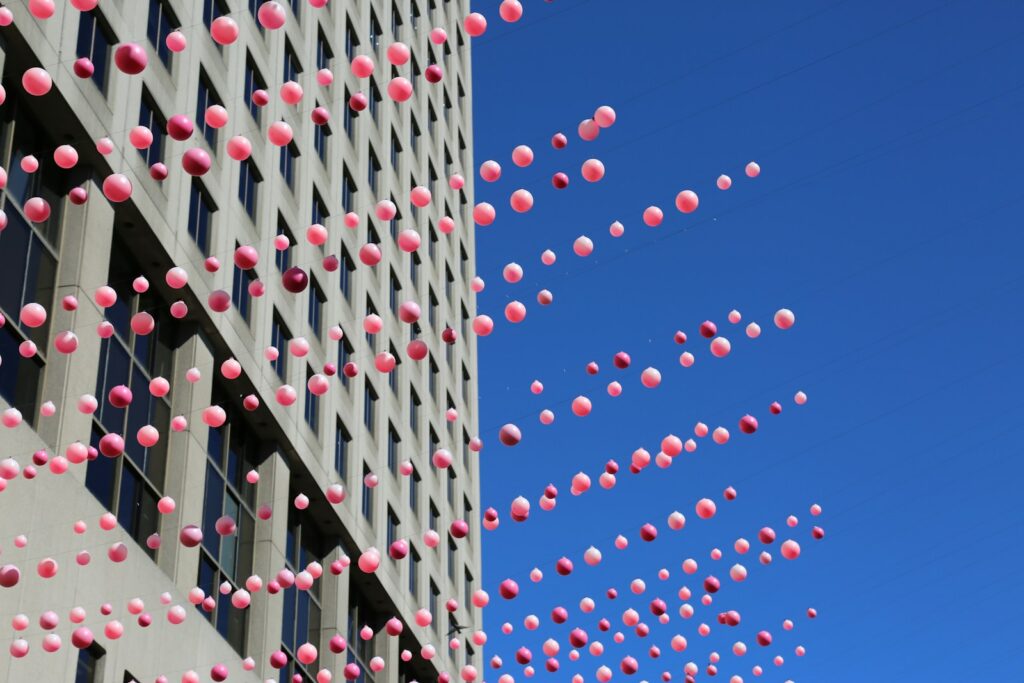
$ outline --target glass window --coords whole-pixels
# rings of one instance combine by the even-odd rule
[[[373,520],[373,495],[374,489],[366,485],[365,480],[371,472],[369,466],[363,463],[362,504],[361,510],[365,519],[372,524]]]
[[[355,57],[355,50],[360,43],[355,31],[350,22],[346,24],[345,39],[345,47],[346,55],[350,63]],[[348,98],[346,96],[346,103]]]
[[[307,319],[311,329],[317,338],[321,337],[322,331],[323,306],[326,300],[324,293],[314,278],[310,278],[309,285],[309,302]]]
[[[234,264],[233,276],[232,299],[233,304],[245,322],[250,324],[251,312],[251,296],[249,292],[250,283],[256,278],[252,269],[244,270]]]
[[[326,124],[314,125],[314,147],[321,162],[325,165],[327,164],[328,155],[329,139],[332,134],[330,127]]]
[[[227,392],[218,385],[213,393],[213,404],[222,406],[230,417],[220,428],[210,428],[208,432],[207,461],[202,528],[203,532],[197,586],[204,590],[210,601],[196,606],[240,655],[245,652],[249,610],[235,609],[230,603],[231,592],[244,586],[244,582],[252,574],[256,523],[254,509],[257,488],[246,481],[246,474],[257,466],[259,459],[259,441],[245,423],[243,415],[230,403]],[[217,528],[217,521],[224,518],[233,519],[236,529],[235,533],[221,536]],[[220,593],[220,587],[226,581],[233,590],[225,595]]]
[[[349,254],[344,244],[341,248],[341,252],[339,272],[340,282],[340,289],[346,301],[351,303],[352,287],[352,274],[355,268],[353,260]]]
[[[348,470],[348,454],[351,437],[344,425],[340,417],[336,419],[336,427],[334,459],[334,464],[335,470],[343,481],[347,480]]]
[[[371,78],[368,99],[368,109],[372,118],[375,123],[378,122],[379,103],[381,102],[382,98],[380,91],[375,80]]]
[[[253,118],[257,124],[261,124],[261,108],[256,103],[253,98],[253,93],[257,90],[265,90],[267,86],[265,80],[259,72],[251,55],[247,54],[244,89],[243,94],[246,103]]]
[[[369,43],[372,50],[376,52],[379,48],[382,31],[380,23],[375,12],[371,10],[369,29]]]
[[[298,244],[290,228],[282,215],[278,213],[278,227],[277,234],[287,236],[290,247],[286,249],[275,250],[275,263],[279,271],[283,273],[291,267],[291,248]]]
[[[105,311],[115,330],[111,336],[101,341],[95,395],[106,398],[116,386],[126,386],[135,397],[127,407],[119,409],[104,399],[93,416],[92,444],[95,448],[106,433],[116,433],[124,438],[124,454],[116,458],[101,457],[89,463],[86,474],[86,487],[117,517],[119,522],[152,558],[157,553],[146,546],[146,539],[158,529],[157,503],[163,487],[167,453],[166,437],[147,448],[139,444],[135,436],[143,426],[154,426],[162,436],[168,434],[170,421],[170,405],[167,397],[154,397],[149,390],[149,383],[155,376],[171,377],[177,321],[167,313],[168,306],[154,289],[140,295],[132,289],[131,282],[142,270],[124,244],[116,237],[111,250],[110,268],[107,280],[118,293],[117,303]],[[138,312],[149,312],[154,318],[155,328],[147,335],[135,333],[128,322]]]
[[[319,437],[319,396],[310,391],[308,384],[309,379],[316,373],[312,367],[307,365],[307,370],[306,377],[307,383],[304,407],[304,418],[307,424],[314,433]]]
[[[364,423],[372,437],[375,432],[375,417],[376,403],[378,396],[372,385],[368,381],[365,383],[364,400]]]
[[[355,182],[346,168],[343,174],[342,187],[342,208],[346,213],[354,211],[355,207],[355,198],[357,190]]]
[[[91,59],[94,69],[91,78],[101,92],[106,93],[111,46],[117,42],[116,38],[98,9],[79,13],[79,25],[77,43],[77,56]]]
[[[101,661],[105,656],[105,650],[96,643],[94,641],[89,647],[79,650],[77,659],[74,683],[100,683],[101,679]]]
[[[414,465],[414,467],[409,477],[409,506],[414,515],[418,515],[419,495],[419,491],[421,483],[421,477]]]
[[[394,426],[389,420],[388,427],[387,462],[389,471],[397,478],[398,474],[399,453],[401,438]]]
[[[300,153],[293,140],[292,142],[280,148],[280,172],[290,190],[294,192],[295,186],[295,173],[296,161]]]
[[[170,69],[172,54],[166,43],[167,36],[180,24],[165,0],[150,0],[147,35],[159,58],[166,67]]]
[[[410,387],[410,408],[409,415],[410,427],[414,437],[418,435],[419,421],[419,414],[421,402],[416,390]]]
[[[409,578],[408,589],[413,601],[418,600],[418,583],[419,567],[421,559],[419,553],[414,547],[410,546]]]
[[[292,337],[275,307],[273,314],[271,337],[271,345],[278,350],[278,358],[271,363],[277,375],[284,381],[287,373],[287,361],[288,357],[287,342]]]
[[[303,71],[297,55],[290,42],[286,39],[285,44],[283,74],[283,82],[293,81],[297,81],[299,74]]]
[[[343,370],[346,364],[350,362],[354,350],[350,342],[347,337],[343,337],[339,343],[339,359],[338,363],[341,382],[346,388],[349,386],[349,377],[344,374]]]
[[[318,31],[316,62],[318,70],[329,69],[334,55],[329,43],[321,26]]]
[[[303,681],[313,682],[313,672],[318,669],[316,660],[307,666],[297,661],[294,654],[300,646],[306,642],[319,646],[321,638],[322,614],[320,582],[315,581],[310,589],[303,591],[291,589],[282,592],[284,604],[282,626],[282,650],[288,658],[288,665],[281,669],[281,680],[291,682],[296,675]],[[294,573],[304,571],[309,564],[322,559],[323,538],[310,518],[293,509],[289,515],[288,530],[286,540],[286,567]]]
[[[456,557],[457,547],[454,538],[449,535],[447,539],[447,571],[450,580],[455,581],[455,570],[457,563]]]
[[[220,16],[229,14],[229,9],[226,4],[225,0],[204,0],[203,15],[203,21],[208,30],[211,28],[213,20]]]
[[[350,100],[350,93],[346,87],[343,111],[343,127],[350,141],[354,138],[353,137],[355,126],[355,121],[358,117],[358,112],[356,112],[347,104]]]
[[[163,160],[163,154],[164,136],[166,128],[166,121],[157,109],[155,104],[148,91],[144,88],[142,94],[140,110],[139,124],[149,129],[152,133],[152,142],[148,148],[138,150],[147,165],[152,165]]]
[[[386,537],[387,541],[387,545],[390,549],[391,544],[398,540],[399,536],[400,522],[397,515],[389,504],[387,508],[388,517],[387,524],[387,532]]]
[[[223,102],[214,89],[205,70],[201,69],[199,83],[197,99],[197,109],[195,123],[201,134],[211,148],[216,150],[217,144],[217,129],[206,123],[206,112],[209,107],[216,105],[223,106]]]
[[[208,256],[210,252],[210,235],[212,227],[213,215],[217,209],[201,181],[193,177],[190,194],[188,233],[204,255]]]
[[[251,159],[247,159],[239,165],[240,172],[238,196],[248,215],[255,221],[258,197],[258,187],[262,179],[259,173]]]
[[[331,215],[319,192],[314,188],[313,193],[311,222],[315,224],[325,225],[327,218]]]

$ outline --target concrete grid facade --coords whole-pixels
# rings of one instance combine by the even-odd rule
[[[32,648],[24,659],[0,658],[0,680],[93,683],[176,681],[189,669],[208,681],[214,664],[227,664],[232,681],[311,680],[325,667],[340,681],[345,662],[359,662],[369,682],[428,680],[482,660],[467,636],[482,623],[468,597],[481,581],[478,465],[467,444],[477,433],[476,344],[467,324],[475,313],[471,100],[469,40],[461,27],[469,0],[332,0],[321,10],[302,0],[282,0],[290,13],[284,29],[264,32],[254,18],[261,0],[106,0],[86,15],[61,2],[50,20],[32,19],[26,1],[12,2],[15,24],[0,31],[0,62],[8,101],[1,107],[0,163],[9,173],[2,199],[9,225],[0,235],[0,357],[0,408],[18,407],[26,421],[8,432],[3,456],[30,465],[33,453],[62,454],[68,446],[114,432],[124,435],[127,453],[116,459],[98,458],[56,477],[43,465],[36,480],[13,479],[0,495],[0,559],[23,569],[19,586],[0,590],[5,645],[24,637]],[[315,559],[326,571],[309,592],[290,588],[269,596],[266,586],[284,567],[298,573]],[[113,67],[113,45],[135,41],[150,52],[147,70],[131,78]],[[355,379],[332,378],[329,392],[317,400],[305,388],[308,375],[349,360],[361,367]],[[234,268],[232,256],[237,245],[256,245],[261,258],[253,273],[267,288],[259,299],[247,295],[249,275]],[[326,567],[373,545],[386,557],[375,575],[351,568],[336,577]],[[125,173],[135,187],[131,201],[115,205],[104,200],[99,184],[112,172]],[[49,95],[29,98],[21,88],[21,74],[33,65],[47,68],[55,82]],[[85,651],[71,647],[69,611],[82,606],[97,643]],[[235,610],[217,586],[243,587],[250,574],[265,580],[247,610]],[[208,35],[213,17],[230,13],[242,29],[237,43],[219,48]],[[180,156],[196,145],[213,158],[211,172],[196,180],[181,171]],[[381,96],[394,71],[415,83],[415,95],[400,106]],[[192,139],[180,143],[161,133],[169,116],[183,113],[197,124]],[[63,648],[44,653],[39,614],[56,611]],[[282,288],[280,271],[297,264],[310,274],[310,289],[296,296]],[[47,325],[32,330],[18,324],[19,307],[34,300],[49,310]],[[266,141],[267,127],[283,119],[295,130],[294,144],[283,150]],[[44,224],[28,223],[22,207],[31,196],[47,199],[53,214]],[[370,54],[378,65],[371,81],[356,82],[348,67],[350,57]],[[251,161],[236,163],[223,150],[236,133],[253,140]],[[128,131],[141,123],[152,128],[157,141],[142,154],[128,143]],[[393,70],[384,53],[395,39],[410,45],[414,60]],[[72,143],[82,158],[67,172],[52,163],[54,148]],[[221,131],[204,127],[202,111],[219,102],[231,117]],[[61,356],[52,345],[57,333],[71,329],[81,340],[76,353]],[[188,36],[188,50],[177,55],[161,48],[165,34],[177,27]],[[118,383],[131,387],[135,398],[127,409],[115,409],[105,398]],[[399,251],[394,235],[410,227],[422,235],[416,255]],[[366,242],[378,242],[384,257],[374,269],[358,263],[358,250]],[[189,523],[202,527],[205,541],[196,549],[178,544],[178,532]],[[118,291],[118,304],[104,311],[92,301],[96,287],[108,283]],[[293,78],[306,92],[298,106],[284,105],[276,92]],[[221,405],[230,416],[222,428],[207,428],[200,414],[209,405]],[[163,593],[189,611],[183,625],[168,625]],[[424,312],[413,326],[398,321],[396,307],[412,299]],[[374,354],[390,350],[401,362],[388,376],[373,369]],[[318,646],[319,660],[305,668],[291,657],[304,641]],[[373,206],[391,198],[401,213],[390,225],[376,219]],[[415,184],[432,190],[433,204],[417,211],[407,199]],[[406,357],[405,346],[413,337],[425,340],[431,355],[419,363]],[[205,302],[216,289],[232,293],[232,307],[212,314]],[[171,291],[163,276],[172,265],[188,271],[188,287]],[[148,423],[160,429],[160,443],[145,450],[134,433]],[[156,330],[138,335],[127,322],[140,311],[154,316]],[[317,248],[304,239],[312,222],[328,226],[329,242]],[[238,521],[237,534],[220,539],[212,522],[225,513]],[[143,628],[125,606],[131,598],[141,598],[153,624]],[[448,472],[432,467],[429,455],[440,446],[456,455]],[[44,556],[59,561],[58,577],[43,581],[33,569]],[[393,539],[407,538],[413,552],[399,563],[386,556]],[[370,108],[353,117],[346,102],[358,90],[372,99]],[[188,604],[188,592],[198,585],[215,601],[204,610]],[[299,400],[288,408],[273,400],[277,387],[295,386]],[[361,321],[373,311],[385,321],[381,334],[365,335]],[[447,526],[460,517],[470,523],[469,537],[453,542]],[[348,496],[340,506],[327,503],[322,491],[341,482]],[[71,67],[82,56],[97,65],[93,78],[78,78]],[[294,336],[310,341],[308,357],[291,356],[285,347]],[[130,549],[125,563],[110,563],[106,550],[120,540]],[[226,381],[219,368],[230,357],[242,364],[242,377]],[[166,398],[151,397],[147,383],[158,376],[171,382]],[[379,630],[392,614],[406,623],[400,639]],[[85,393],[97,396],[101,407],[91,416],[75,406]],[[102,634],[110,618],[125,624],[125,636],[113,641]],[[421,74],[433,62],[445,69],[442,83],[430,85]],[[332,119],[319,129],[309,119],[314,106],[327,107]],[[412,615],[422,606],[434,612],[434,625],[418,628]],[[40,352],[32,361],[17,357],[19,343],[34,340]],[[437,47],[426,38],[433,26],[447,29],[449,42]],[[148,166],[160,161],[171,171],[162,183],[151,179]],[[271,669],[269,656],[280,649],[290,654],[286,669]],[[332,654],[327,642],[338,633],[350,643],[344,654]],[[66,195],[78,185],[88,190],[89,202],[75,206]],[[8,625],[15,614],[29,615],[30,628],[17,634]],[[156,501],[166,495],[178,503],[173,514],[157,514]],[[27,154],[40,159],[40,171],[25,175],[19,165]],[[461,193],[450,189],[446,178],[459,171],[467,180]],[[277,253],[272,240],[285,231],[295,246]],[[325,89],[315,79],[320,68],[331,68],[335,81]],[[428,527],[442,535],[436,550],[421,542]],[[135,294],[131,282],[141,274],[151,283],[148,293]],[[263,109],[250,102],[256,87],[271,93]],[[175,320],[168,307],[182,299],[189,316]],[[373,675],[366,666],[374,655],[384,658],[385,670]],[[94,141],[113,139],[115,152],[102,157]],[[120,524],[105,532],[98,521],[109,510]],[[453,346],[439,339],[446,325],[460,332]],[[343,227],[347,210],[361,215],[358,229]],[[189,429],[173,433],[170,419],[186,416]],[[270,363],[262,352],[278,345],[283,361]],[[242,396],[257,394],[260,408],[244,410]],[[447,214],[457,227],[446,236],[437,224]],[[38,416],[44,400],[57,405],[54,417]],[[292,505],[299,492],[312,499],[304,512]],[[332,253],[342,261],[333,273],[321,262]],[[95,334],[103,319],[113,324],[109,339]],[[327,336],[334,323],[345,329],[342,343]],[[429,642],[439,654],[428,662],[419,653]],[[365,624],[378,634],[366,643],[357,634]],[[61,309],[68,294],[79,300],[76,312]],[[413,477],[397,473],[405,459],[416,467]],[[380,477],[376,489],[362,484],[369,471]],[[252,674],[241,670],[242,656],[256,661]],[[154,532],[163,540],[156,551],[145,546]],[[447,648],[453,632],[464,642],[458,651]],[[203,267],[210,256],[222,264],[213,274]],[[27,548],[12,545],[16,533],[29,537]],[[250,468],[260,473],[256,486],[244,481]],[[87,566],[75,563],[81,550],[92,554]],[[189,368],[201,370],[199,382],[185,379]],[[258,518],[262,505],[274,510],[268,521]],[[89,525],[81,535],[71,528],[78,519]],[[460,604],[452,615],[444,607],[451,597]]]

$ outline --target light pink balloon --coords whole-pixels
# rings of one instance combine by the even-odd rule
[[[221,45],[229,45],[233,43],[237,40],[239,33],[239,26],[231,17],[225,16],[219,16],[212,22],[210,30],[211,35],[214,41]]]
[[[533,163],[534,158],[534,154],[531,148],[525,145],[519,145],[513,149],[512,156],[513,163],[517,166],[522,167],[526,167]]]
[[[752,178],[757,177],[760,173],[760,165],[752,161],[747,164],[745,168],[745,172],[747,176]]]
[[[643,213],[643,220],[646,225],[650,227],[657,227],[662,223],[664,215],[662,210],[656,206],[649,206]]]
[[[464,21],[464,27],[467,33],[472,37],[478,37],[483,35],[487,28],[487,20],[481,13],[473,12],[468,15]]]
[[[696,193],[690,190],[682,190],[677,196],[675,201],[676,207],[681,213],[691,213],[697,209],[699,203],[699,199]]]
[[[28,94],[35,96],[42,96],[47,94],[52,88],[52,78],[46,70],[40,67],[33,67],[25,71],[22,78],[22,83],[23,87]]]
[[[723,174],[718,177],[716,184],[719,190],[726,190],[730,189],[732,182],[731,178],[727,175]]]
[[[375,65],[373,61],[369,56],[363,55],[359,55],[354,58],[351,63],[351,72],[358,78],[367,78],[373,73]]]
[[[510,198],[510,203],[513,210],[519,213],[523,213],[527,212],[533,207],[534,201],[533,195],[528,191],[524,189],[517,189],[512,194]]]
[[[591,239],[586,236],[579,236],[574,242],[573,247],[574,253],[581,257],[588,257],[593,251],[593,243]]]
[[[604,177],[605,171],[604,165],[600,160],[591,158],[585,161],[582,166],[581,171],[584,179],[592,183],[600,181]]]

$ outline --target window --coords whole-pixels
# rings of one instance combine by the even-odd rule
[[[265,80],[259,72],[251,55],[247,54],[245,74],[245,81],[243,95],[246,103],[253,118],[259,126],[261,122],[261,107],[254,102],[253,93],[258,90],[265,90],[267,86]]]
[[[328,157],[328,147],[329,139],[332,134],[330,127],[326,123],[318,125],[314,125],[314,147],[321,162],[326,166]]]
[[[373,520],[373,488],[367,486],[366,481],[367,477],[372,473],[368,465],[364,463],[363,466],[362,491],[362,514],[366,520],[372,524]]]
[[[402,148],[394,129],[392,129],[391,136],[391,148],[390,146],[391,162],[392,168],[397,170],[399,166],[401,153],[402,153]]]
[[[364,398],[364,423],[372,437],[375,431],[375,406],[378,396],[372,385],[368,381],[365,383]]]
[[[413,287],[417,289],[419,282],[419,270],[421,263],[420,256],[416,253],[412,253],[410,260],[410,280]]]
[[[333,52],[328,42],[322,26],[318,29],[316,62],[318,70],[329,69],[331,65],[331,61],[334,57]]]
[[[339,271],[340,285],[340,289],[346,301],[351,303],[352,287],[352,274],[355,268],[354,263],[346,247],[342,244]]]
[[[464,569],[463,601],[468,605],[470,602],[472,594],[472,588],[474,580],[472,575],[468,569]],[[467,651],[467,658],[472,657]]]
[[[421,135],[419,126],[414,116],[410,115],[410,137],[409,141],[410,145],[410,151],[414,156],[418,154],[419,146],[419,140]],[[415,67],[415,61],[414,64],[414,69],[419,67]]]
[[[204,69],[200,69],[200,75],[197,102],[197,110],[195,124],[210,147],[216,151],[217,145],[217,129],[206,123],[206,112],[210,106],[223,105],[222,101],[215,91]]]
[[[439,524],[440,514],[436,505],[432,498],[429,502],[429,510],[430,514],[429,525],[429,529],[436,531],[439,529]]]
[[[272,363],[273,368],[280,379],[284,380],[287,374],[287,363],[288,357],[287,342],[291,337],[289,332],[278,312],[275,307],[273,314],[271,336],[271,345],[276,348],[278,352],[278,356]]]
[[[396,366],[388,375],[388,380],[389,386],[393,393],[397,396],[398,392],[398,380],[399,374],[398,369],[401,364],[401,358],[394,344],[390,344],[389,353],[395,358]]]
[[[315,373],[312,367],[307,365],[306,379],[307,383],[304,407],[304,418],[307,424],[314,433],[319,437],[319,396],[315,394],[309,389],[308,384],[309,380]]]
[[[410,405],[409,420],[411,430],[414,436],[418,435],[419,419],[419,413],[421,402],[416,390],[410,387]]]
[[[346,662],[355,663],[359,668],[362,674],[352,683],[373,683],[375,674],[370,673],[369,663],[376,654],[385,654],[376,652],[374,643],[375,639],[363,640],[359,633],[362,626],[368,626],[376,632],[381,631],[389,616],[376,611],[370,604],[357,581],[355,573],[352,573],[352,578],[349,583],[348,631],[347,632],[348,644]],[[381,676],[380,680],[390,680],[389,676]]]
[[[398,536],[400,525],[400,521],[392,508],[388,504],[387,509],[388,518],[387,523],[387,545],[390,549],[391,544],[398,540]]]
[[[350,141],[352,141],[355,127],[355,121],[358,116],[358,112],[356,112],[347,104],[350,101],[351,95],[346,87],[343,111],[343,127]]]
[[[369,29],[369,42],[373,51],[376,52],[379,48],[382,31],[380,24],[375,12],[371,10]]]
[[[464,520],[468,521],[470,519],[473,508],[470,502],[468,495],[464,494],[463,499],[462,515]]]
[[[409,578],[408,589],[413,601],[418,600],[418,584],[419,566],[421,559],[419,553],[414,547],[410,546]]]
[[[436,400],[436,396],[437,382],[439,370],[438,366],[431,353],[429,360],[429,379],[428,377],[429,390],[432,398]]]
[[[349,361],[354,351],[353,347],[347,337],[343,337],[339,343],[339,370],[342,370]],[[349,377],[342,372],[340,374],[341,384],[347,388],[349,384]]]
[[[428,319],[432,329],[436,326],[439,303],[432,287],[428,287]]]
[[[355,198],[357,190],[355,182],[352,178],[347,169],[343,172],[342,189],[342,208],[346,213],[354,211],[355,206]]]
[[[311,222],[315,224],[324,225],[327,219],[330,215],[326,205],[319,192],[314,187],[313,194],[311,220]]]
[[[166,44],[166,37],[180,24],[165,0],[150,0],[147,35],[159,58],[168,69],[171,65],[172,53]]]
[[[398,474],[398,468],[399,452],[401,439],[396,429],[389,421],[388,426],[387,463],[389,471],[397,478]]]
[[[213,20],[220,16],[230,14],[229,9],[224,0],[204,0],[203,17],[203,21],[208,30],[211,28]]]
[[[419,88],[419,84],[420,80],[423,76],[423,72],[420,71],[420,63],[414,55],[413,60],[413,78],[409,80],[413,81],[413,93],[417,92]],[[414,143],[413,148],[413,154],[416,154],[416,146]],[[415,134],[419,136],[420,132],[418,128]]]
[[[447,571],[449,579],[454,582],[455,580],[455,570],[457,562],[456,558],[457,548],[454,538],[450,535],[447,536]]]
[[[293,81],[297,81],[299,75],[302,71],[302,68],[294,49],[289,41],[286,38],[285,43],[283,73],[283,82]]]
[[[391,32],[394,40],[399,40],[400,36],[400,31],[402,24],[402,17],[397,5],[393,1],[391,9]]]
[[[283,273],[291,267],[291,248],[295,246],[297,242],[283,216],[279,212],[278,217],[278,227],[277,234],[286,236],[288,239],[289,247],[285,249],[276,250],[275,255],[275,263],[279,271]]]
[[[100,683],[103,676],[103,660],[106,653],[97,643],[93,642],[89,647],[79,650],[76,667],[74,683]]]
[[[430,581],[430,588],[429,605],[428,609],[434,618],[432,624],[436,631],[440,632],[440,625],[441,615],[438,611],[438,603],[440,594],[440,590],[432,578]]]
[[[87,12],[80,12],[77,45],[77,56],[91,59],[94,69],[91,78],[101,92],[106,93],[106,89],[110,57],[111,46],[117,42],[113,33],[98,10],[94,9]]]
[[[409,506],[414,515],[418,516],[419,494],[419,490],[421,482],[421,477],[414,465],[414,467],[409,477]]]
[[[381,102],[382,98],[380,91],[375,80],[371,77],[369,88],[368,103],[368,109],[372,118],[375,123],[378,122],[379,103]]]
[[[257,465],[259,458],[259,442],[241,416],[229,402],[227,393],[218,386],[214,389],[213,404],[223,406],[230,417],[221,427],[208,429],[207,461],[202,526],[203,537],[201,547],[197,584],[215,603],[213,609],[207,609],[201,604],[197,606],[238,653],[244,653],[249,610],[234,609],[230,601],[230,592],[224,596],[219,590],[222,583],[229,583],[233,591],[241,587],[252,572],[254,551],[256,487],[247,483],[246,474]],[[222,536],[217,532],[217,519],[230,516],[237,528],[236,533]]]
[[[146,539],[158,530],[159,516],[156,506],[162,491],[167,458],[167,439],[163,438],[149,448],[141,446],[134,437],[142,426],[151,425],[162,435],[169,433],[170,405],[167,397],[154,397],[149,390],[149,382],[157,376],[170,377],[173,370],[173,346],[176,335],[176,322],[167,312],[168,306],[153,289],[143,294],[136,293],[129,284],[142,270],[124,244],[116,236],[111,249],[110,269],[107,280],[118,293],[117,302],[106,310],[106,317],[113,325],[114,333],[100,343],[95,396],[106,397],[114,387],[124,385],[132,391],[134,398],[128,408],[118,408],[103,400],[93,416],[92,445],[97,446],[101,438],[108,433],[123,435],[125,443],[124,454],[116,458],[99,457],[89,463],[86,474],[86,486],[106,508],[116,515],[121,525],[152,558],[156,553],[145,546]],[[130,319],[143,310],[154,316],[155,328],[147,336],[132,331]]]
[[[262,179],[251,158],[240,163],[240,174],[238,195],[240,201],[245,208],[247,214],[255,221],[255,217],[257,208],[258,192],[258,186]]]
[[[464,303],[461,306],[461,329],[463,337],[466,337],[468,328],[469,314]]]
[[[435,126],[437,119],[435,111],[432,105],[428,105],[428,134],[430,138],[430,143],[432,144],[435,138]]]
[[[311,329],[316,337],[320,338],[322,331],[323,306],[326,298],[315,278],[311,277],[309,283],[309,303],[307,319]]]
[[[290,190],[294,193],[295,185],[295,170],[296,160],[300,153],[293,140],[292,142],[280,148],[280,172]]]
[[[462,381],[461,385],[462,393],[463,400],[468,404],[469,400],[469,384],[470,378],[469,371],[463,363],[462,368]]]
[[[251,312],[251,296],[249,290],[250,283],[255,279],[253,269],[243,270],[234,264],[232,295],[232,302],[245,322],[250,324]]]
[[[389,285],[389,303],[392,313],[397,313],[399,306],[398,298],[402,288],[399,280],[393,268],[390,272]]]
[[[311,683],[314,679],[311,671],[318,667],[315,661],[307,667],[296,660],[295,653],[298,647],[308,642],[319,646],[321,634],[321,605],[320,582],[315,581],[308,590],[283,590],[282,650],[288,658],[288,665],[282,669],[282,680],[292,681],[295,676]],[[311,562],[322,560],[323,539],[310,518],[294,510],[290,510],[285,554],[287,568],[294,573],[304,571]]]
[[[450,302],[452,299],[454,277],[449,266],[446,263],[445,268],[445,292],[446,300]]]
[[[378,186],[378,177],[381,169],[381,165],[375,152],[371,146],[369,152],[368,175],[368,183],[371,191],[376,197]]]
[[[450,506],[453,511],[455,510],[455,484],[456,476],[454,468],[449,467],[447,471],[447,499]]]
[[[334,464],[335,470],[343,481],[347,480],[348,468],[348,451],[351,438],[340,417],[336,419],[336,429],[334,453]]]
[[[438,236],[432,222],[429,224],[428,237],[428,255],[432,263],[435,261],[438,238]]]
[[[355,50],[358,46],[360,44],[355,31],[350,23],[347,23],[345,33],[345,47],[346,55],[350,63],[355,57]],[[346,103],[348,99],[346,94]]]

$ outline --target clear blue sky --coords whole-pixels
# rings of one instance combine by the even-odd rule
[[[478,231],[478,273],[488,281],[478,307],[496,319],[496,332],[480,342],[483,500],[502,514],[502,526],[485,538],[488,655],[502,655],[506,671],[524,680],[512,654],[521,644],[533,649],[538,679],[561,680],[578,671],[591,681],[600,662],[614,668],[627,651],[640,660],[639,682],[669,670],[679,682],[686,660],[704,666],[712,649],[723,654],[718,681],[765,665],[764,681],[867,681],[995,680],[1024,670],[1024,652],[1014,610],[1023,606],[1020,485],[1024,474],[1021,419],[1024,167],[1024,4],[1007,0],[671,1],[525,0],[526,16],[516,27],[501,23],[495,1],[473,4],[490,18],[489,32],[473,44],[476,160],[498,159],[506,172],[496,185],[477,182],[477,199],[498,207],[498,221]],[[618,488],[570,497],[568,480],[581,469],[595,475],[609,457],[625,466],[639,445],[655,453],[663,434],[689,436],[696,420],[731,428],[732,442],[679,456],[671,469],[620,475]],[[751,579],[737,587],[728,580],[733,540],[769,524],[786,537],[785,517],[798,514],[802,558],[762,568],[750,554]],[[629,633],[625,644],[572,665],[565,656],[568,628],[581,625],[597,637],[596,616],[608,616],[619,629],[627,606],[634,606],[654,628],[643,641]],[[720,599],[686,623],[677,615],[679,586],[698,587],[708,570],[724,580]],[[590,144],[578,140],[575,125],[604,103],[616,107],[619,122]],[[704,319],[714,319],[734,343],[730,358],[713,360],[695,331]],[[559,676],[544,673],[540,644],[551,633],[564,642]],[[734,307],[766,329],[755,342],[725,320]],[[507,197],[518,186],[532,190],[537,204],[527,215],[513,215]],[[672,208],[675,194],[686,187],[701,194],[699,212],[684,217]],[[590,156],[604,160],[608,176],[595,186],[580,179],[580,163]],[[497,444],[497,427],[510,420],[523,427],[524,441],[512,450]],[[698,364],[683,370],[671,334],[685,329]],[[526,524],[511,523],[507,505],[520,492],[535,505]],[[506,324],[501,309],[513,298],[527,302],[530,314],[521,326]],[[810,541],[808,505],[823,504],[826,541]],[[705,495],[719,500],[719,517],[699,524],[692,504]],[[535,503],[549,481],[561,489],[557,511],[543,514]],[[795,310],[798,325],[784,334],[769,324],[779,306]],[[664,384],[653,392],[640,387],[639,371],[650,364],[662,369]],[[641,224],[641,211],[651,203],[664,207],[667,219],[657,230]],[[583,392],[595,400],[590,418],[572,417],[568,400]],[[658,626],[646,609],[654,596],[668,601],[672,622]],[[511,165],[511,149],[530,144],[538,157],[529,170]],[[572,255],[572,240],[584,232],[595,240],[595,253],[585,261]],[[513,603],[497,598],[497,583],[511,575],[524,589]],[[761,419],[757,435],[740,436],[735,423],[747,411]],[[734,630],[716,625],[715,613],[740,609],[744,623]],[[606,554],[600,569],[583,566],[582,551],[593,542]],[[499,273],[510,260],[525,267],[524,281],[510,286]],[[671,535],[664,519],[675,508],[687,514],[687,530]],[[663,532],[655,543],[641,544],[636,530],[650,520]],[[557,577],[553,563],[564,553],[577,563],[572,577]],[[557,603],[570,608],[570,623],[556,628],[547,617]],[[630,371],[614,371],[610,357],[620,349],[633,355]],[[573,178],[569,190],[554,192],[548,178],[559,169]],[[667,641],[678,631],[691,641],[684,656],[670,652]],[[547,141],[559,129],[570,135],[570,148],[556,153]],[[699,575],[684,578],[679,563],[691,555],[702,563]],[[624,587],[638,575],[649,583],[645,596],[629,596]],[[587,618],[575,606],[584,594],[597,598],[598,610]],[[617,532],[630,536],[631,548],[617,555],[610,545]],[[542,309],[533,298],[541,287],[554,292],[555,304]],[[741,170],[753,158],[762,164],[762,176],[751,182]],[[611,400],[603,389],[614,378],[624,383],[624,396]],[[771,649],[752,644],[762,627],[777,637]],[[627,226],[624,238],[610,239],[606,227],[617,218]],[[723,505],[720,492],[730,483],[740,491],[737,502]],[[546,247],[559,253],[556,266],[543,267],[538,257]],[[542,427],[536,416],[545,407],[556,411],[555,425]],[[748,642],[751,652],[739,659],[729,652],[735,639]],[[521,618],[537,613],[545,626],[527,633]],[[732,191],[713,189],[719,172],[734,177]],[[769,417],[766,406],[776,398],[786,406],[782,416]],[[539,586],[526,579],[534,565],[547,575]],[[546,383],[542,397],[528,392],[533,377]],[[798,388],[811,398],[801,409],[791,403]],[[706,640],[695,634],[701,620],[715,627]],[[590,359],[602,365],[596,378],[583,372]],[[615,603],[602,598],[609,585],[621,588]],[[505,619],[517,625],[512,637],[498,633]],[[664,651],[656,662],[645,655],[652,643]],[[813,623],[801,616],[810,605],[821,613]],[[654,578],[660,566],[673,572],[666,583]],[[707,558],[716,545],[726,553],[719,563]],[[787,658],[781,670],[769,663],[776,652]],[[789,634],[779,626],[789,616],[798,626]]]

